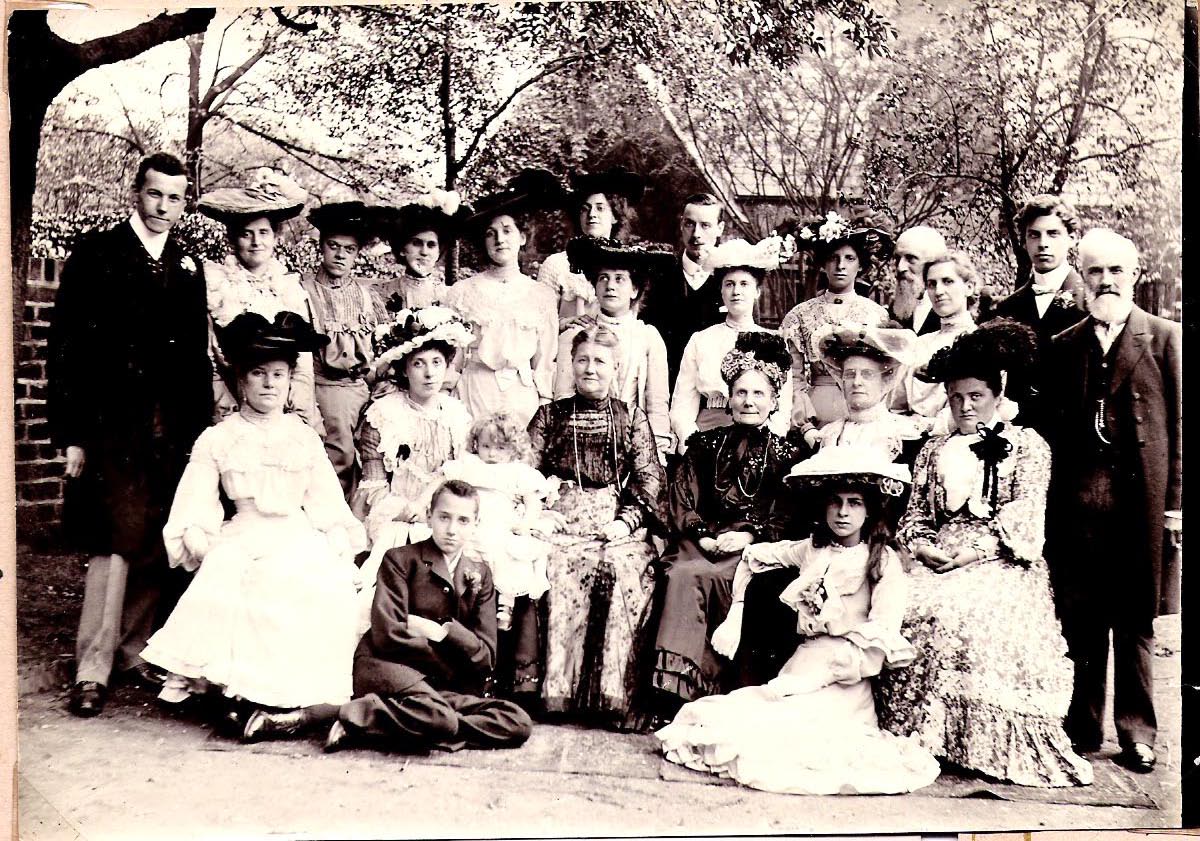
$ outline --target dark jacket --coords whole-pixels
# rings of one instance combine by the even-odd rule
[[[1008,318],[1029,326],[1036,332],[1038,344],[1038,357],[1024,373],[1012,376],[1007,386],[1010,396],[1019,402],[1020,410],[1014,422],[1019,425],[1031,427],[1044,434],[1046,422],[1045,373],[1052,338],[1086,318],[1083,279],[1072,269],[1043,317],[1039,315],[1031,282],[1027,283],[993,306],[989,318]]]
[[[369,682],[401,688],[425,679],[432,687],[479,695],[494,667],[497,636],[496,596],[491,571],[483,562],[464,552],[451,579],[444,557],[431,538],[421,542],[389,550],[381,562],[371,614],[371,626],[356,650],[355,657],[374,658],[373,668],[390,672]],[[408,615],[420,616],[449,626],[446,639],[435,643],[408,630]],[[356,685],[367,679],[355,668]]]
[[[1172,582],[1177,571],[1163,559],[1164,511],[1182,508],[1182,416],[1181,327],[1177,324],[1134,307],[1113,349],[1111,378],[1105,401],[1118,451],[1115,492],[1124,500],[1137,500],[1121,512],[1123,528],[1127,528],[1132,552],[1119,563],[1125,580],[1116,589],[1128,595],[1120,609],[1144,620],[1177,606],[1161,602],[1164,595],[1173,592]],[[1089,398],[1089,357],[1097,341],[1091,316],[1055,337],[1046,369],[1047,396],[1053,400],[1047,430],[1054,457],[1047,516],[1047,556],[1058,587],[1088,587],[1089,565],[1072,563],[1078,554],[1076,518],[1081,478],[1087,476],[1095,460],[1095,401]]]
[[[161,542],[162,522],[194,440],[212,419],[212,393],[206,295],[200,260],[184,253],[174,238],[168,239],[161,260],[153,260],[127,221],[111,229],[83,236],[63,268],[50,331],[47,367],[48,389],[47,412],[56,446],[83,446],[85,454],[84,476],[69,483],[64,520],[70,534],[91,554],[121,553],[134,563]]]
[[[720,293],[720,286],[711,275],[698,290],[693,290],[687,283],[683,271],[681,258],[677,256],[673,269],[665,277],[657,278],[646,294],[646,301],[640,312],[641,320],[659,330],[666,346],[670,388],[673,390],[686,344],[694,333],[724,320],[725,316],[721,311],[723,304]]]

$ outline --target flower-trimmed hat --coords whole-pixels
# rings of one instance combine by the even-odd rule
[[[859,205],[842,211],[830,211],[824,216],[802,223],[797,220],[790,220],[779,226],[780,232],[793,234],[797,248],[811,250],[819,256],[829,253],[843,245],[850,245],[873,260],[880,261],[888,259],[891,255],[894,245],[893,237],[878,214],[867,207]]]
[[[448,243],[456,237],[464,222],[472,213],[471,205],[462,202],[459,192],[433,189],[411,202],[398,208],[392,207],[381,207],[376,209],[376,219],[379,236],[392,245],[394,252],[415,235],[424,231],[432,231],[437,234],[441,248],[445,249]]]
[[[740,375],[748,370],[758,370],[766,377],[777,396],[783,387],[791,366],[791,357],[784,339],[778,335],[767,331],[747,331],[738,334],[734,349],[728,352],[723,359],[720,368],[721,376],[730,388]]]
[[[815,455],[794,465],[785,479],[794,486],[803,489],[821,489],[832,483],[873,489],[887,496],[898,497],[902,495],[906,486],[912,482],[909,468],[901,463],[892,462],[881,448],[858,445],[834,445],[822,447]]]
[[[329,337],[316,332],[306,319],[294,312],[281,311],[271,320],[256,312],[245,312],[238,315],[219,331],[219,341],[222,352],[233,366],[246,366],[268,361],[280,360],[293,362],[299,353],[318,351],[330,342]]]
[[[895,374],[899,368],[916,364],[915,349],[917,338],[915,333],[891,321],[884,326],[847,322],[824,325],[816,331],[813,338],[827,367],[839,376],[845,360],[852,356],[864,356],[881,362]]]
[[[373,341],[377,355],[374,363],[377,369],[398,361],[426,344],[437,341],[456,348],[467,347],[474,339],[474,333],[462,317],[453,309],[436,305],[417,309],[395,308],[400,301],[400,296],[394,295],[386,307],[395,314],[391,321],[379,325],[374,332]]]
[[[464,220],[464,226],[474,231],[483,230],[494,217],[506,214],[512,215],[561,208],[565,192],[557,177],[545,169],[524,169],[510,179],[502,190],[483,196],[476,201],[475,212]]]
[[[644,177],[621,166],[614,166],[600,172],[586,173],[570,173],[569,180],[572,190],[564,196],[564,206],[571,209],[592,195],[603,194],[610,197],[615,195],[623,197],[631,204],[640,201],[644,194],[646,181]]]
[[[918,377],[927,382],[944,382],[971,377],[992,382],[1002,382],[1010,372],[1036,364],[1038,348],[1036,336],[1032,328],[1011,319],[997,318],[968,333],[958,336],[950,346],[938,350],[923,370],[916,372]]]
[[[709,250],[702,260],[702,268],[710,273],[718,271],[739,268],[751,270],[760,273],[775,269],[790,256],[791,248],[786,237],[775,235],[765,238],[754,244],[739,238],[728,240]]]
[[[214,189],[201,196],[198,202],[198,210],[203,214],[227,225],[231,225],[264,216],[276,223],[300,215],[308,198],[308,194],[285,173],[268,167],[259,167],[251,176],[245,186]]]

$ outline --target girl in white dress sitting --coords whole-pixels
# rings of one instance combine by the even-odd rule
[[[336,475],[317,433],[296,415],[283,413],[298,355],[319,350],[326,341],[301,316],[283,311],[271,322],[255,312],[238,315],[222,333],[222,350],[237,373],[239,411],[200,434],[177,490],[163,535],[170,564],[197,572],[173,612],[142,653],[145,659],[171,673],[159,698],[176,702],[210,688],[221,690],[228,700],[227,719],[241,726],[253,707],[293,708],[347,702],[351,696],[351,665],[359,633],[354,610],[358,575],[352,559],[365,545],[364,529],[347,507]],[[236,516],[225,522],[220,490],[236,505]]]
[[[931,784],[940,772],[937,760],[914,740],[896,737],[878,729],[871,680],[884,667],[905,667],[916,653],[899,632],[906,600],[906,577],[897,554],[886,544],[891,540],[883,515],[882,493],[892,493],[908,481],[908,470],[875,450],[831,447],[792,468],[791,479],[819,489],[823,514],[811,539],[748,546],[735,583],[735,592],[753,572],[786,565],[800,568],[799,576],[779,597],[796,612],[798,630],[806,637],[776,677],[763,686],[746,687],[724,696],[709,696],[684,705],[672,722],[656,734],[668,760],[764,790],[797,794],[901,793]],[[738,623],[714,631],[713,645],[730,654],[737,648]]]

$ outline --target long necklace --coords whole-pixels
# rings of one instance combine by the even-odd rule
[[[614,478],[619,492],[624,490],[624,483],[620,474],[619,463],[616,446],[615,423],[612,411],[611,398],[606,400],[607,417],[606,434],[606,442],[611,444],[611,449],[613,460]],[[577,399],[573,396],[571,423],[576,485],[582,490],[582,485],[578,439],[577,406]]]
[[[757,484],[752,493],[747,491],[742,479],[740,470],[735,473],[735,480],[739,491],[744,497],[749,499],[754,498],[761,489],[765,480],[765,475],[773,444],[773,436],[768,432],[761,468]],[[730,432],[725,432],[717,451],[714,467],[714,474],[721,461],[721,456],[729,438]],[[717,485],[714,476],[714,486],[719,494],[723,494],[730,488],[728,484],[723,488]]]

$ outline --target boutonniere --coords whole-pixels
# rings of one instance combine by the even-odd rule
[[[1051,305],[1061,309],[1072,308],[1075,304],[1075,299],[1073,295],[1069,290],[1061,289],[1054,296]]]
[[[480,587],[482,580],[481,573],[476,569],[470,569],[465,571],[463,577],[465,590],[468,592],[476,590]]]
[[[180,266],[182,269],[190,274],[195,274],[198,269],[197,265],[191,256],[184,256],[180,261]]]

